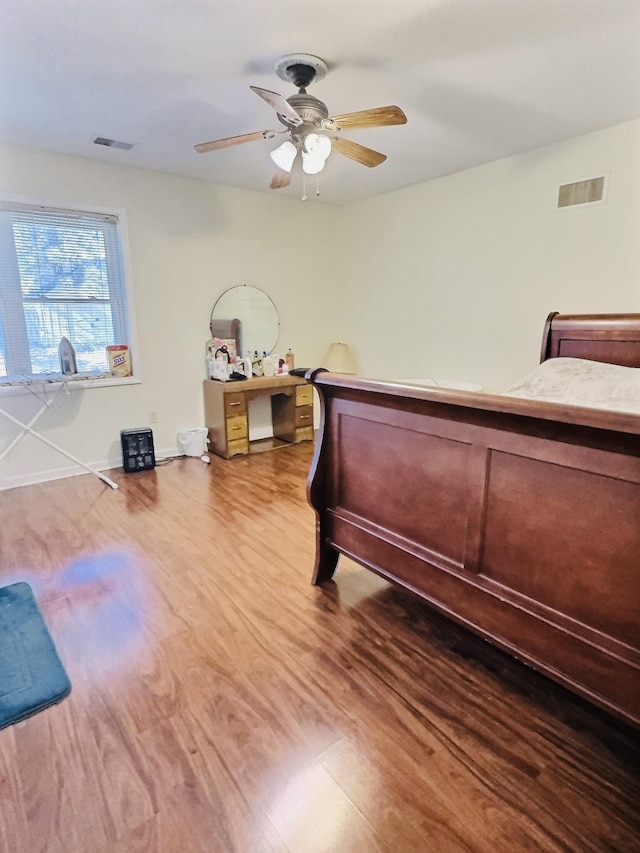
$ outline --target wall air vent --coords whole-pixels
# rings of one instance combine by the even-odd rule
[[[134,144],[98,136],[92,140],[95,144],[119,149],[129,151],[134,147]]]
[[[603,202],[605,195],[605,176],[593,178],[559,186],[557,207],[561,208],[598,202]]]

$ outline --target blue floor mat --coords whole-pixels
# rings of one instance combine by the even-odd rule
[[[70,692],[71,684],[57,653],[30,586],[24,581],[0,588],[0,729],[58,702]]]

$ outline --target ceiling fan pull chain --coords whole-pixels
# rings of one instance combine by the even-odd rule
[[[304,171],[303,170],[302,175],[303,193],[301,197],[301,201],[306,201],[308,197],[307,198],[306,189],[306,179]]]
[[[319,197],[320,195],[319,180],[319,173],[317,173],[316,178],[316,197]]]

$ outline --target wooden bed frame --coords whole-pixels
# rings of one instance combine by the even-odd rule
[[[320,584],[332,578],[340,553],[418,595],[434,607],[565,686],[630,723],[640,726],[640,416],[512,397],[374,381],[316,370],[308,373],[321,399],[321,426],[308,484],[308,498],[317,515],[317,549],[313,583]],[[550,314],[543,333],[542,358],[570,356],[640,367],[640,315],[562,315]]]

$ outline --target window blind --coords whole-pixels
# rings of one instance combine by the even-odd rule
[[[20,204],[0,201],[0,380],[20,381],[60,373],[59,344],[65,336],[75,348],[78,373],[84,375],[105,375],[108,369],[106,347],[115,344],[128,344],[127,306],[117,216]]]

